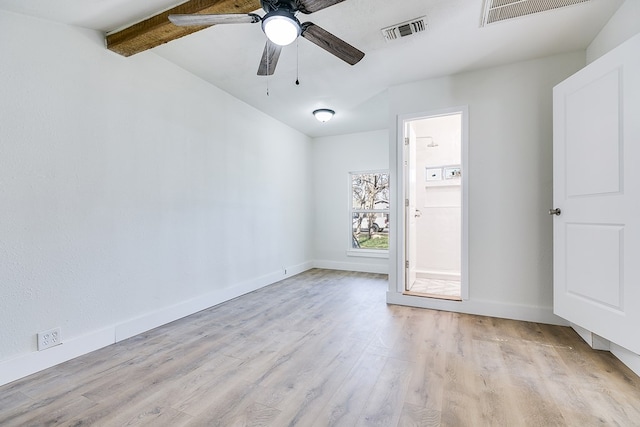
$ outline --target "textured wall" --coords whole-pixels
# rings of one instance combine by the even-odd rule
[[[36,332],[61,326],[64,341],[69,341],[223,290],[261,278],[283,276],[283,267],[299,266],[311,260],[311,216],[310,139],[148,52],[126,59],[104,49],[102,34],[0,12],[0,230],[0,362],[36,352]],[[52,353],[53,349],[37,354],[43,358]]]

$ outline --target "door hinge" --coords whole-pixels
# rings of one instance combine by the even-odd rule
[[[405,263],[405,268],[409,269],[407,268],[409,268],[409,260],[406,260]]]
[[[409,145],[410,141],[409,137],[405,137],[404,140],[405,145]]]
[[[409,199],[405,199],[405,207],[409,207]]]

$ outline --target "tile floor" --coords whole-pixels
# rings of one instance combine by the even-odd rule
[[[461,282],[453,280],[432,279],[426,278],[417,278],[413,285],[409,290],[411,293],[426,294],[433,296],[437,295],[450,298],[453,297],[461,297]]]

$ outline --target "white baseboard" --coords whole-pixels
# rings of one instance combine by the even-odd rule
[[[503,303],[498,303],[490,301],[474,301],[470,300],[456,301],[440,299],[428,298],[407,295],[397,292],[387,292],[387,303],[392,304],[439,310],[456,312],[517,320],[566,326],[570,325],[565,320],[553,314],[552,308],[519,305]]]
[[[187,316],[264,287],[312,268],[312,262],[307,262],[296,266],[287,267],[287,275],[282,271],[275,272],[208,293],[198,297],[126,321],[115,326],[115,343],[157,327]]]
[[[571,326],[588,345],[595,350],[609,351],[625,365],[633,371],[636,375],[640,376],[640,355],[637,354],[606,339],[578,325],[571,323]]]
[[[307,262],[294,266],[287,266],[287,275],[282,271],[275,272],[208,293],[204,295],[133,318],[84,335],[64,340],[62,344],[43,351],[36,351],[0,362],[0,386],[64,362],[99,349],[187,316],[256,290],[313,268],[313,262]]]
[[[454,280],[461,281],[461,274],[459,273],[440,271],[416,270],[416,277],[426,279],[449,280]]]
[[[611,351],[611,343],[607,340],[576,324],[570,323],[571,328],[592,348],[597,350]]]
[[[637,375],[640,376],[640,355],[630,351],[611,342],[610,347],[610,352]]]
[[[388,261],[384,259],[385,263],[376,264],[364,263],[344,262],[324,260],[317,260],[312,263],[314,268],[328,269],[346,271],[350,271],[383,274],[388,274]]]

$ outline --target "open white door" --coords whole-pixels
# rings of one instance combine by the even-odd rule
[[[406,122],[404,135],[405,139],[405,176],[407,193],[405,197],[405,219],[407,226],[405,232],[406,249],[405,262],[406,276],[405,291],[410,290],[415,282],[417,277],[416,266],[417,261],[416,220],[417,211],[416,204],[416,152],[415,133],[410,122]]]
[[[554,88],[553,104],[554,112],[554,208],[562,210],[554,219],[554,312],[572,323],[640,355],[640,209],[640,34],[591,64]]]

